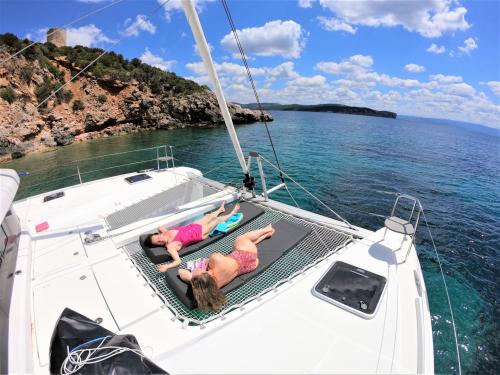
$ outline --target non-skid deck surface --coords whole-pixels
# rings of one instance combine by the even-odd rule
[[[237,277],[227,285],[221,289],[226,294],[242,285],[263,272],[290,249],[299,243],[311,232],[310,228],[283,219],[273,224],[276,233],[270,238],[263,241],[258,245],[259,255],[259,265],[255,270]],[[194,309],[196,305],[190,286],[181,280],[178,275],[178,268],[168,270],[165,274],[166,282],[168,286],[187,308]]]
[[[241,203],[239,212],[243,214],[243,218],[237,226],[228,231],[228,233],[222,233],[190,245],[180,250],[178,254],[182,257],[197,251],[215,242],[228,235],[239,227],[245,225],[264,213],[263,209],[255,205],[245,202]],[[142,247],[148,257],[156,264],[163,263],[172,260],[170,254],[166,251],[165,246],[161,246],[149,247],[144,244],[145,239],[150,234],[142,234],[139,239],[140,246]],[[229,212],[233,206],[227,207],[226,212]]]
[[[227,303],[225,309],[239,304],[273,286],[321,258],[330,252],[337,250],[350,241],[353,237],[327,227],[287,215],[278,211],[264,207],[265,213],[246,225],[239,228],[229,235],[199,251],[183,257],[181,267],[185,267],[187,261],[199,258],[204,258],[215,252],[219,252],[226,255],[232,251],[234,239],[238,236],[248,231],[264,227],[269,224],[273,224],[283,219],[311,229],[312,231],[306,238],[287,252],[260,274],[249,280],[243,285],[227,293]],[[166,283],[164,274],[158,272],[153,262],[147,257],[136,240],[124,248],[136,265],[155,287],[167,302],[180,316],[201,322],[210,320],[217,313],[211,312],[204,312],[197,309],[191,310],[180,301]]]
[[[192,201],[198,199],[208,196],[217,192],[217,190],[208,186],[195,181],[187,181],[139,202],[131,205],[123,209],[113,213],[105,218],[110,230],[113,230],[138,221],[139,220],[150,218],[157,216],[164,215],[174,208]]]

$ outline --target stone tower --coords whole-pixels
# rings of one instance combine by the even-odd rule
[[[66,46],[66,30],[62,28],[50,28],[47,32],[47,42],[49,42],[53,44],[58,47],[62,47]]]

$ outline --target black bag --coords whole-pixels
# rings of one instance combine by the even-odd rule
[[[84,348],[96,348],[102,341],[101,337],[112,336],[104,341],[103,346],[115,346],[139,350],[141,349],[136,339],[133,335],[116,335],[84,316],[68,308],[65,308],[58,320],[51,339],[50,350],[50,372],[53,374],[60,374],[61,366],[68,354],[68,346],[70,351],[80,345]],[[121,374],[125,375],[130,374],[169,374],[149,360],[140,356],[133,352],[127,351],[95,364],[87,364],[80,369],[76,374],[105,374],[114,375]]]

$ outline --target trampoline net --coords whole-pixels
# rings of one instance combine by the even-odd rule
[[[265,209],[265,213],[251,222],[236,230],[226,237],[192,254],[183,257],[181,267],[185,267],[187,261],[199,258],[206,258],[216,251],[226,255],[232,251],[234,241],[236,237],[248,231],[260,228],[283,219],[314,229],[308,236],[264,271],[226,295],[227,301],[222,310],[227,311],[240,306],[244,302],[257,296],[276,285],[286,281],[292,275],[311,266],[331,252],[337,251],[352,240],[351,236],[328,227],[274,210],[261,205]],[[156,267],[145,254],[137,241],[123,247],[129,256],[144,275],[163,297],[171,308],[176,311],[177,315],[182,318],[187,318],[196,323],[205,323],[217,316],[220,312],[206,312],[196,309],[191,310],[182,303],[169,288],[165,281],[164,275],[156,270]]]
[[[191,180],[175,186],[142,201],[115,212],[106,217],[106,221],[110,230],[113,230],[138,221],[144,219],[150,218],[166,214],[171,210],[179,206],[216,193],[216,189],[212,187],[195,180]]]

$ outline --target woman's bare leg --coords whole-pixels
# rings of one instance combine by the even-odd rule
[[[222,202],[220,208],[215,211],[205,215],[204,217],[194,223],[196,223],[202,225],[202,226],[210,223],[215,219],[222,213],[225,212],[225,206],[224,208],[225,202]]]
[[[254,252],[257,252],[257,248],[256,245],[263,241],[263,240],[272,236],[275,231],[271,224],[264,228],[248,232],[238,237],[235,241],[234,247],[239,250]]]
[[[213,220],[207,223],[199,224],[202,225],[202,238],[206,238],[213,229],[219,224],[226,221],[231,217],[238,211],[240,207],[238,203],[237,205],[235,205],[232,211],[227,215],[217,217]]]
[[[263,228],[248,232],[240,236],[243,237],[243,236],[255,243],[261,242],[263,238],[267,238],[268,237],[274,233],[274,229],[270,223],[269,225]]]

